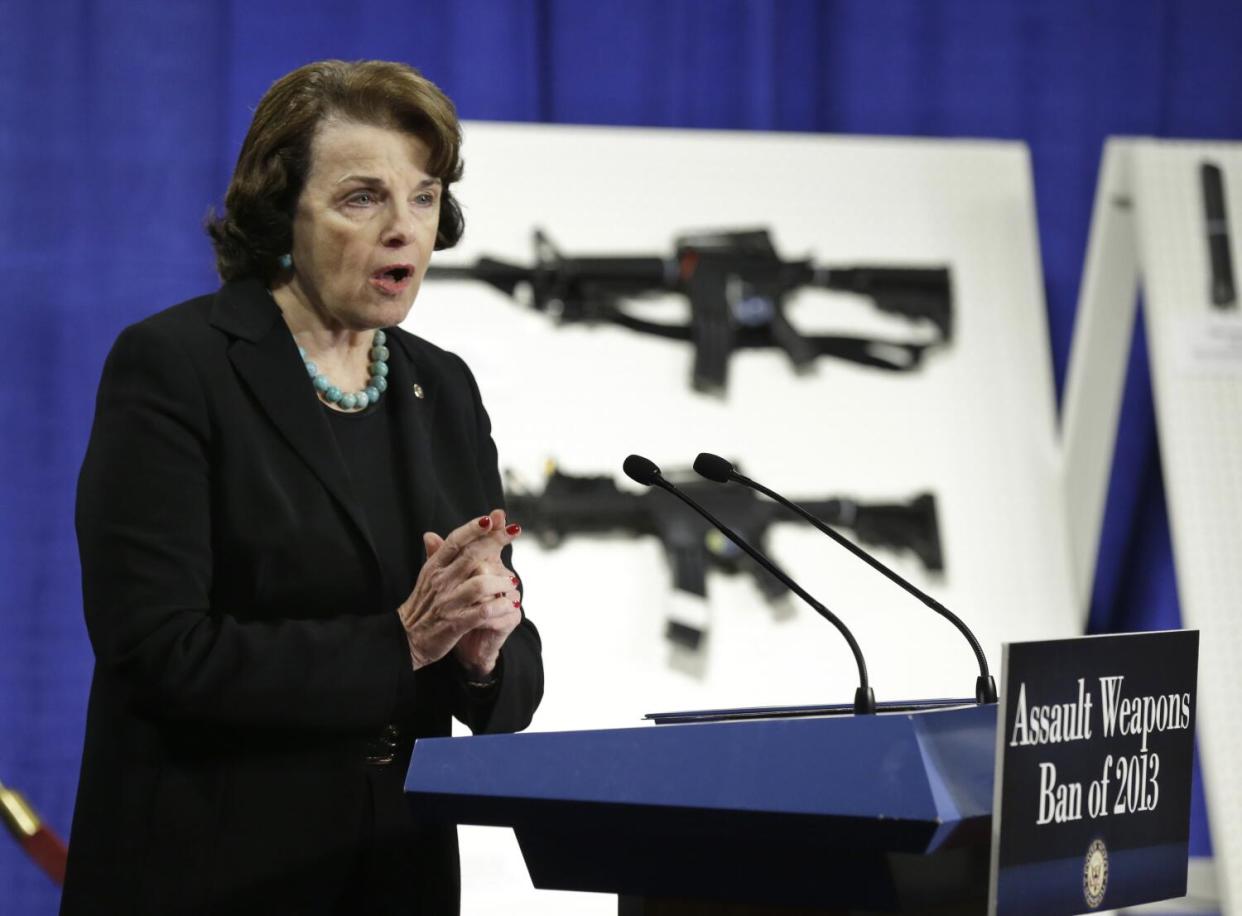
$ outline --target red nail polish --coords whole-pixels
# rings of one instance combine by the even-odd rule
[[[479,518],[478,523],[480,527],[485,530],[490,529],[492,522],[490,516]]]
[[[511,575],[510,579],[511,583],[516,587],[518,585],[518,581],[517,577]]]
[[[515,523],[506,527],[506,533],[515,538],[521,531],[521,526]]]

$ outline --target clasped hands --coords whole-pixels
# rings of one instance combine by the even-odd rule
[[[397,610],[407,635],[412,661],[416,669],[432,663],[452,653],[473,680],[484,680],[493,672],[503,643],[523,618],[517,577],[501,562],[500,552],[520,534],[520,525],[506,524],[505,511],[497,509],[487,515],[467,522],[443,538],[431,531],[422,535],[427,556],[410,596]]]

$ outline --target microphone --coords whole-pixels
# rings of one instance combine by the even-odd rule
[[[623,462],[623,471],[632,480],[645,486],[656,486],[674,495],[705,519],[840,631],[851,649],[858,669],[859,685],[855,692],[854,711],[856,715],[876,713],[874,693],[869,684],[865,662],[859,646],[853,635],[841,620],[803,589],[770,560],[681,490],[664,478],[658,466],[645,457],[631,454]]]
[[[966,624],[951,611],[865,551],[857,546],[801,507],[761,484],[737,472],[728,460],[713,454],[700,452],[693,465],[694,470],[706,479],[720,483],[736,481],[765,495],[794,512],[860,559],[930,608],[950,621],[967,639],[976,657],[980,672],[976,681],[975,696],[978,704],[995,703],[999,699],[995,682],[989,671],[986,658],[976,637]]]

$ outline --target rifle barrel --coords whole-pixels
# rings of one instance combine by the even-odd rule
[[[624,288],[651,289],[675,288],[679,273],[677,261],[657,257],[645,256],[624,257],[579,257],[562,259],[557,266],[569,280],[602,285],[607,287],[618,286]]]
[[[462,279],[479,279],[479,274],[473,266],[452,265],[448,266],[432,265],[427,269],[426,278],[431,279],[457,280]]]

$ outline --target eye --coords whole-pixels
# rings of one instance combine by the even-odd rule
[[[361,190],[351,193],[346,199],[346,203],[351,206],[367,207],[372,205],[378,201],[378,197],[373,191],[367,190]]]
[[[428,190],[420,192],[416,197],[415,200],[420,206],[431,206],[435,204],[437,198],[435,192]]]

